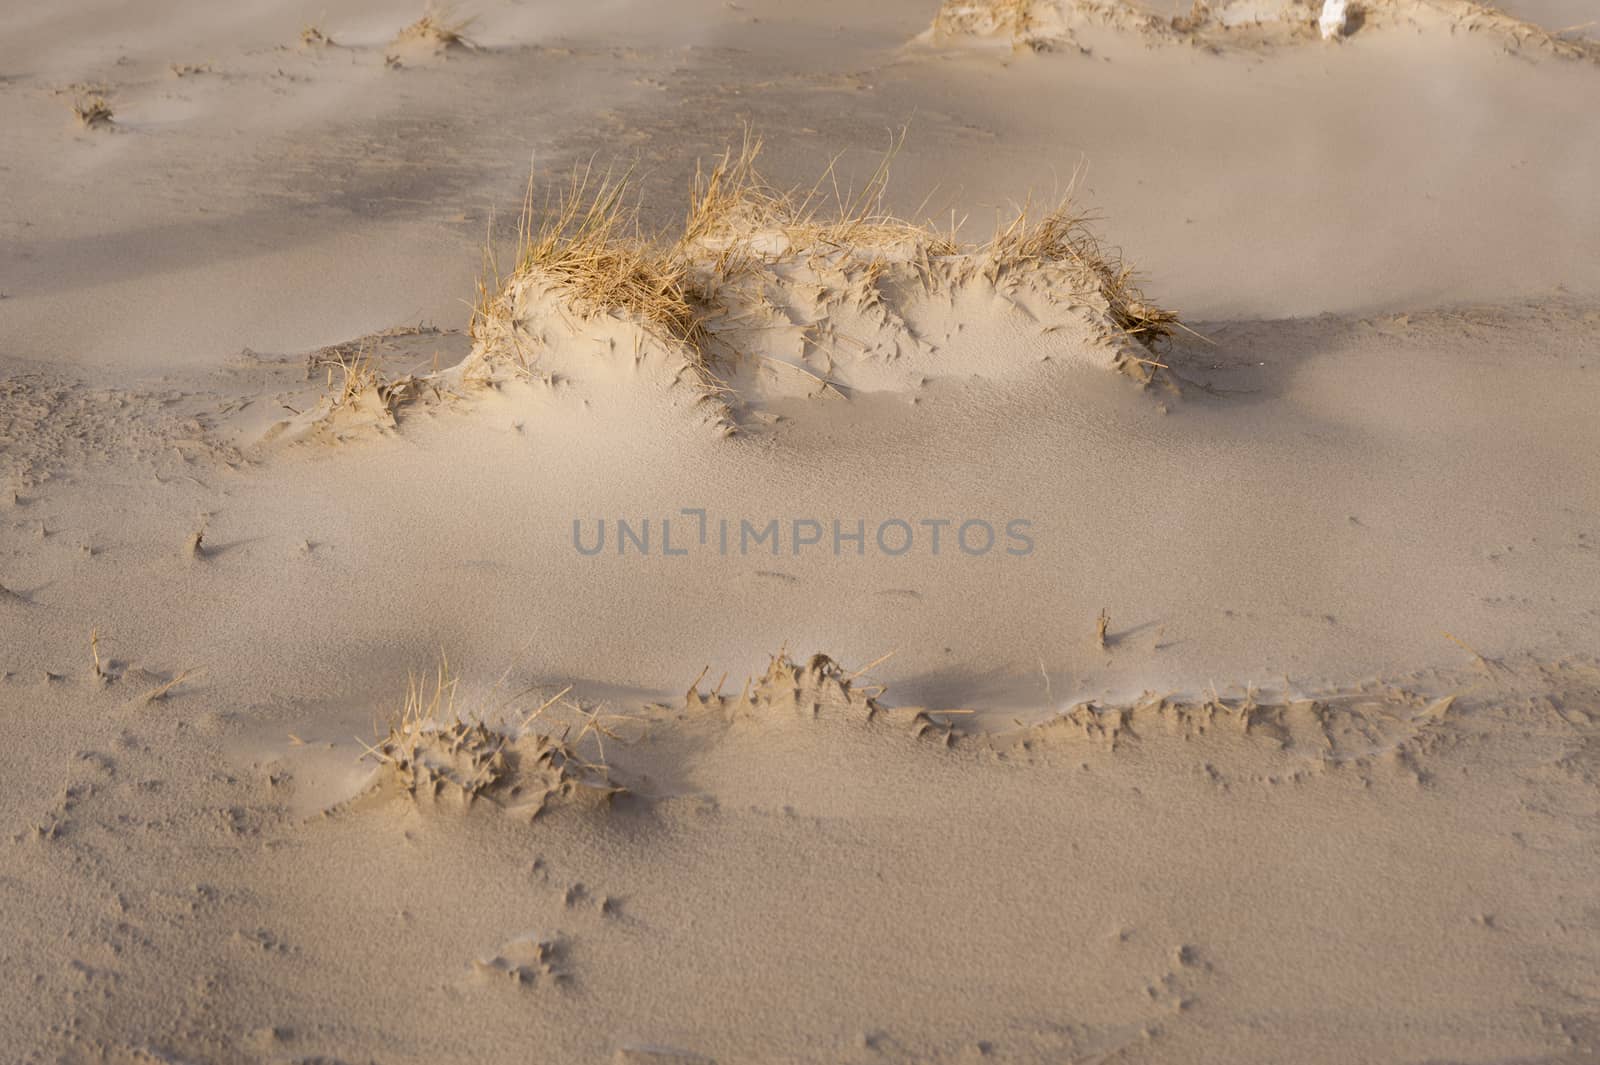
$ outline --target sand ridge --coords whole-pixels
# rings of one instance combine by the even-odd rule
[[[57,795],[28,803],[35,829],[11,841],[34,857],[15,884],[79,865],[113,889],[105,916],[83,911],[71,969],[46,981],[80,1012],[60,1029],[68,1056],[254,1058],[383,1048],[402,1059],[510,1052],[518,1039],[536,1037],[567,1055],[741,1057],[773,1036],[740,1041],[673,1019],[712,986],[809,1058],[960,1060],[975,1053],[1025,1061],[1120,1052],[1157,1061],[1247,1039],[1248,1057],[1316,1053],[1319,1035],[1240,1030],[1230,1018],[1312,985],[1341,1003],[1343,1047],[1545,1047],[1580,1061],[1591,1036],[1577,1003],[1531,1022],[1496,1009],[1507,980],[1522,994],[1540,985],[1508,960],[1531,950],[1557,971],[1573,962],[1540,940],[1551,919],[1566,924],[1569,948],[1587,950],[1580,871],[1559,858],[1576,841],[1547,803],[1581,785],[1593,807],[1596,672],[1591,663],[1487,660],[1480,667],[1342,694],[1219,692],[1181,710],[1161,699],[1097,711],[1094,728],[1079,709],[987,742],[969,725],[953,745],[924,732],[856,667],[779,655],[735,697],[695,684],[676,706],[608,708],[607,736],[580,740],[590,762],[603,742],[610,772],[642,782],[616,803],[552,804],[531,822],[518,803],[395,787],[309,820],[288,814],[297,791],[313,784],[317,740],[256,756],[191,788],[207,805],[179,821],[156,818],[171,753],[128,738],[192,721],[184,746],[231,746],[238,725],[200,713],[203,685],[147,707],[124,704],[122,675],[86,695],[43,694],[42,703],[87,744]],[[1452,988],[1402,1003],[1365,996],[1334,962],[1350,949],[1382,953],[1396,946],[1454,964]],[[807,997],[844,978],[869,993],[827,1034],[784,1031],[770,968],[809,949]],[[149,994],[119,976],[150,951],[202,973],[209,989],[137,1025],[134,1040],[104,1032]],[[1004,989],[1016,1011],[996,1019],[971,995],[933,1024],[894,988],[893,958],[915,958],[930,994],[983,982]],[[312,985],[337,986],[363,973],[411,996],[412,1011],[334,1016]],[[198,835],[210,842],[193,887],[172,886],[149,860],[178,837]],[[1271,916],[1275,893],[1334,914],[1364,913],[1351,940],[1329,944],[1318,923]],[[269,1000],[238,999],[206,956],[213,948],[286,989]],[[754,931],[742,979],[699,945],[709,922]],[[147,844],[113,872],[107,830],[118,817]],[[1472,840],[1473,821],[1492,816],[1518,826],[1521,842]],[[1318,883],[1339,868],[1393,877],[1394,886]],[[1536,882],[1558,897],[1549,916],[1527,907],[1524,892]],[[1110,827],[1135,813],[1145,840],[1133,846]],[[1034,985],[1003,972],[1015,957],[1049,980]],[[1005,811],[1027,794],[1050,800],[1021,820]],[[933,868],[942,889],[926,902],[912,887]],[[1196,863],[1196,833],[1230,861]],[[1163,901],[1173,891],[1198,900],[1185,915]],[[976,802],[978,835],[952,813]],[[437,1010],[474,1023],[441,1033]],[[1440,1006],[1467,998],[1483,1006],[1469,1016]],[[1005,852],[1031,854],[1003,869],[987,864]],[[1042,877],[1069,867],[1077,891]],[[575,691],[578,722],[599,708]],[[1267,921],[1276,934],[1266,952],[1254,931]],[[752,862],[781,882],[748,879]],[[533,696],[516,719],[552,698]]]
[[[947,0],[917,42],[937,45],[966,40],[996,39],[1010,42],[1014,48],[1036,52],[1092,50],[1077,34],[1108,30],[1142,39],[1152,45],[1181,44],[1210,50],[1255,49],[1317,43],[1328,37],[1317,29],[1323,5],[1295,0],[1279,3],[1240,0],[1214,5],[1198,1],[1188,13],[1163,17],[1127,0]],[[1335,23],[1335,39],[1408,28],[1420,33],[1483,34],[1501,42],[1508,51],[1600,62],[1600,45],[1589,38],[1565,36],[1473,0],[1380,0],[1357,5]]]

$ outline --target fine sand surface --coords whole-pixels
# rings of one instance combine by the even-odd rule
[[[0,1062],[553,1062],[1596,1063],[1600,1058],[1600,37],[1591,0],[1527,0],[1499,14],[1446,0],[1384,0],[1337,43],[1300,21],[1033,3],[1020,30],[980,2],[483,2],[463,38],[401,31],[424,12],[390,0],[202,5],[76,1],[0,9],[0,1004]],[[551,230],[574,179],[591,220]]]

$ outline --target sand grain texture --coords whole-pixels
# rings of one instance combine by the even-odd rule
[[[1084,3],[527,3],[454,9],[354,0],[319,7],[75,2],[0,10],[0,780],[0,1058],[22,1062],[609,1062],[1562,1063],[1600,1058],[1600,226],[1600,63],[1568,0],[1493,10],[1431,0],[1370,4],[1338,42],[1319,41],[1310,9],[1236,3],[1184,12]],[[995,534],[981,552],[959,530],[977,520]]]

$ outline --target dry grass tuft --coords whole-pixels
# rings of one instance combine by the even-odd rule
[[[575,742],[531,729],[533,721],[568,694],[564,691],[510,725],[495,726],[466,718],[457,702],[458,679],[452,674],[443,660],[430,679],[410,676],[402,712],[375,745],[365,747],[367,756],[379,761],[387,778],[414,800],[454,793],[469,805],[478,798],[486,798],[514,812],[535,818],[553,802],[609,801],[625,790],[612,782],[602,754],[600,761],[587,761],[576,750],[597,720],[593,714]]]
[[[402,29],[393,42],[398,45],[427,45],[438,51],[453,49],[475,50],[477,45],[464,34],[474,21],[476,17],[456,18],[454,5],[430,3],[417,21]]]
[[[326,365],[327,396],[335,410],[352,405],[364,393],[378,389],[382,380],[370,348],[363,346],[354,353],[336,352]]]
[[[1031,220],[1025,207],[1010,224],[999,229],[984,250],[997,279],[1002,274],[1024,272],[1050,263],[1071,263],[1094,281],[1118,327],[1150,349],[1171,337],[1180,320],[1176,312],[1154,305],[1142,291],[1137,272],[1123,260],[1119,251],[1107,247],[1090,227],[1091,216],[1075,211],[1065,198],[1058,205],[1036,219]]]
[[[265,439],[302,440],[312,436],[338,441],[375,431],[381,433],[397,428],[400,410],[425,399],[443,401],[446,395],[439,373],[417,370],[394,376],[385,373],[378,361],[378,348],[386,337],[438,332],[431,327],[419,326],[387,330],[346,343],[320,349],[307,357],[306,368],[307,380],[325,375],[324,391],[313,407],[303,410],[284,404],[294,417],[280,421],[269,432]]]
[[[893,159],[902,141],[895,141],[858,195],[842,194],[835,178],[836,158],[810,190],[779,190],[762,178],[756,167],[762,141],[747,135],[738,156],[726,152],[709,174],[697,175],[689,212],[676,253],[685,259],[712,253],[717,258],[710,273],[720,280],[748,266],[751,259],[809,253],[840,253],[861,261],[890,255],[927,266],[937,259],[968,256],[984,260],[991,281],[1068,264],[1105,299],[1115,324],[1150,349],[1171,336],[1179,315],[1154,305],[1140,288],[1136,271],[1094,234],[1091,215],[1073,209],[1070,191],[1053,209],[1034,219],[1025,205],[983,245],[963,244],[956,235],[956,223],[944,229],[930,221],[915,222],[891,214],[881,207]],[[784,238],[775,251],[756,251],[751,236],[777,232]]]
[[[554,286],[582,316],[617,313],[656,329],[665,339],[681,342],[698,364],[699,314],[689,301],[684,259],[640,231],[637,207],[628,198],[628,174],[619,178],[585,169],[575,172],[567,188],[542,213],[544,219],[536,224],[531,181],[519,223],[515,269],[504,283],[491,250],[487,251],[469,331],[475,340],[482,340],[488,323],[512,312],[510,286],[537,280]]]
[[[692,339],[697,327],[696,313],[689,303],[684,289],[685,262],[640,233],[636,206],[627,202],[627,174],[618,180],[606,175],[594,180],[587,171],[575,176],[559,208],[537,231],[526,229],[518,271],[535,270],[563,281],[579,306],[591,309],[618,309],[660,326],[679,339]]]
[[[935,15],[933,26],[935,33],[943,35],[975,35],[979,36],[1004,35],[1019,39],[1024,37],[1034,28],[1036,20],[1034,10],[1037,0],[945,0]]]
[[[709,170],[697,170],[682,230],[669,240],[641,233],[637,208],[629,198],[629,178],[582,168],[535,220],[531,181],[520,221],[515,269],[505,278],[487,244],[469,333],[482,350],[509,347],[527,368],[515,326],[530,289],[551,286],[583,317],[613,314],[640,323],[680,346],[711,391],[721,390],[712,373],[708,323],[735,302],[761,302],[761,284],[783,284],[777,264],[813,260],[831,272],[841,271],[867,293],[888,270],[919,279],[927,288],[984,275],[993,283],[1023,284],[1055,301],[1104,307],[1112,325],[1150,349],[1171,335],[1178,316],[1153,304],[1140,289],[1135,271],[1093,234],[1088,216],[1072,210],[1067,200],[1037,219],[1024,208],[983,243],[963,243],[955,220],[947,227],[897,216],[883,206],[892,161],[901,141],[896,138],[859,192],[843,191],[834,159],[811,187],[782,188],[764,179],[757,166],[762,141],[748,133],[737,152],[729,148]],[[1153,359],[1130,360],[1159,367]]]
[[[104,95],[96,94],[77,98],[73,105],[73,111],[80,125],[89,129],[103,129],[113,126],[114,113]]]
[[[859,193],[848,193],[838,185],[836,156],[812,187],[778,188],[766,180],[755,166],[763,146],[761,139],[747,133],[737,156],[729,148],[709,172],[697,171],[689,211],[677,250],[680,255],[700,255],[707,249],[735,248],[753,233],[776,232],[783,236],[782,254],[820,250],[843,250],[855,253],[884,249],[919,249],[930,255],[955,255],[961,249],[953,233],[942,232],[930,223],[912,222],[889,213],[883,207],[891,166],[903,140],[903,133],[895,139]]]
[[[364,405],[391,419],[397,410],[421,394],[421,382],[413,375],[407,374],[393,379],[385,377],[378,367],[373,347],[362,345],[353,353],[338,349],[324,349],[322,364],[326,370],[325,414],[331,415],[343,410],[351,410]]]

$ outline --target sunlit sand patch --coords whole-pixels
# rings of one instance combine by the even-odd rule
[[[1565,36],[1470,0],[1373,0],[1357,4],[1313,2],[1309,0],[1236,0],[1214,4],[1197,0],[1187,13],[1165,17],[1129,0],[946,0],[918,42],[937,45],[966,41],[992,41],[1035,52],[1089,50],[1088,38],[1099,30],[1134,36],[1153,44],[1183,44],[1215,50],[1302,44],[1401,27],[1440,33],[1482,33],[1502,39],[1508,48],[1600,62],[1600,42]]]

